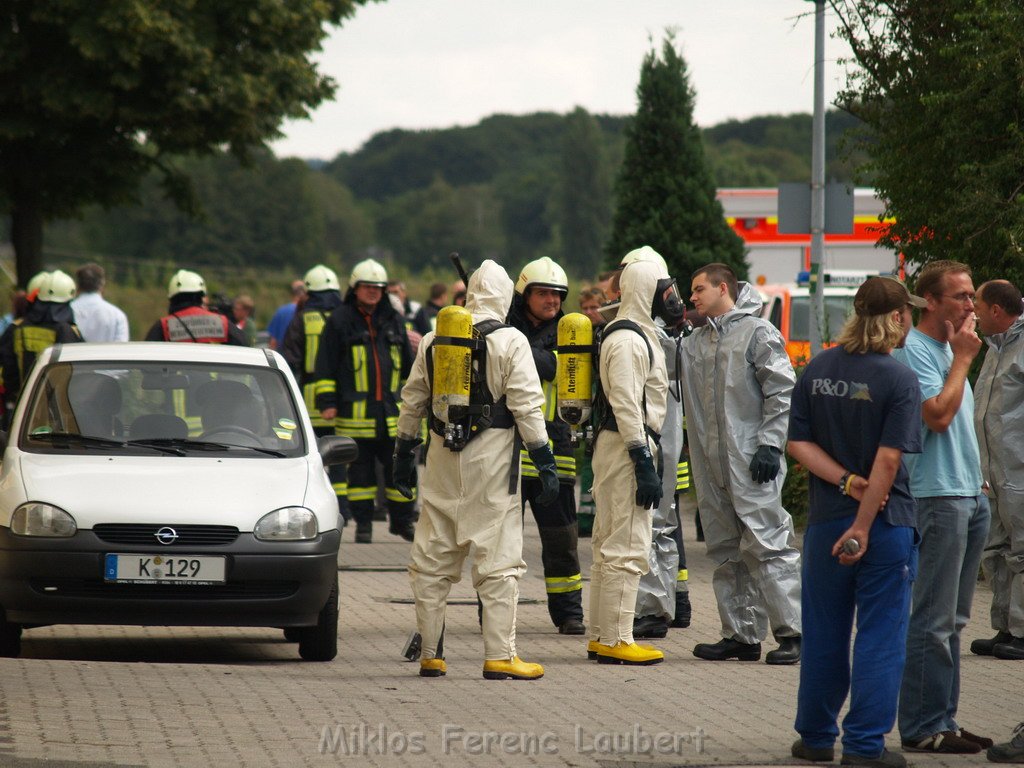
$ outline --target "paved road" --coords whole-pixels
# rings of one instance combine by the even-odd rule
[[[718,622],[703,545],[689,545],[694,624],[688,630],[672,630],[665,641],[666,663],[645,669],[602,666],[586,660],[584,639],[558,636],[547,617],[536,528],[529,520],[525,542],[529,570],[522,589],[519,630],[521,656],[546,664],[545,678],[532,682],[482,680],[482,651],[472,590],[465,580],[453,589],[446,640],[449,674],[443,679],[422,679],[398,653],[414,620],[405,566],[409,545],[386,533],[386,524],[376,523],[375,544],[356,546],[348,530],[343,545],[341,643],[338,659],[330,663],[303,663],[277,630],[90,627],[49,627],[25,632],[22,658],[0,660],[0,766],[263,766],[328,765],[498,766],[543,765],[580,766],[789,764],[798,668],[739,662],[709,663],[692,657],[693,643],[718,639]],[[969,656],[964,657],[960,721],[971,730],[1004,739],[1024,716],[1024,664]],[[987,626],[988,590],[980,586],[966,640],[991,634]],[[982,756],[944,758],[914,755],[915,766],[987,764]],[[586,575],[589,564],[589,542],[580,546]]]

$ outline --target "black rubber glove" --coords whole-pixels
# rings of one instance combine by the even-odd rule
[[[636,504],[646,509],[658,508],[662,497],[662,482],[656,470],[653,457],[648,447],[644,446],[639,446],[628,450],[629,454],[634,463],[634,468],[637,485]]]
[[[541,493],[537,496],[537,502],[542,505],[551,504],[558,499],[559,489],[559,483],[554,456],[550,447],[546,444],[528,452],[530,458],[537,470],[539,479],[542,485]]]
[[[414,494],[413,490],[416,484],[416,460],[414,449],[423,442],[420,438],[410,439],[397,438],[395,446],[392,471],[395,488],[403,497],[411,500]]]
[[[762,484],[770,482],[776,478],[779,472],[781,463],[781,451],[774,447],[762,445],[757,448],[749,467],[753,481]]]

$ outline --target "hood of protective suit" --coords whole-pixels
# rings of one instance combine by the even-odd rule
[[[514,289],[514,284],[502,267],[492,260],[487,259],[471,274],[467,290],[466,307],[472,315],[474,324],[486,319],[492,319],[504,322],[511,305]]]
[[[734,307],[719,317],[713,318],[708,318],[708,322],[718,328],[724,327],[745,316],[760,317],[763,301],[757,290],[749,283],[741,281],[738,284],[738,296]]]
[[[654,297],[658,281],[669,277],[667,271],[650,262],[632,262],[623,269],[620,278],[621,301],[614,322],[623,319],[629,319],[641,326],[649,338],[655,343],[657,336],[656,326],[651,314]]]

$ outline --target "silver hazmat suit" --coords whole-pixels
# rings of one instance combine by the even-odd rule
[[[667,382],[664,356],[651,315],[652,302],[658,280],[669,276],[650,262],[635,262],[626,266],[620,275],[621,303],[615,322],[627,319],[639,324],[648,342],[628,329],[610,335],[606,329],[600,352],[600,376],[607,399],[617,422],[617,431],[602,429],[597,437],[593,460],[594,480],[593,493],[596,509],[592,538],[593,556],[590,591],[590,639],[608,645],[633,642],[632,631],[638,586],[641,575],[647,571],[652,532],[652,511],[636,505],[637,486],[633,462],[628,453],[629,448],[648,446],[657,458],[657,449],[646,430],[658,431],[665,421]],[[648,343],[653,359],[649,358]]]
[[[451,585],[460,580],[464,559],[473,549],[472,580],[483,606],[482,625],[486,660],[512,660],[516,655],[515,636],[518,581],[527,568],[522,558],[522,519],[519,484],[509,493],[509,479],[513,461],[519,462],[518,449],[513,455],[514,429],[489,428],[474,437],[460,453],[448,450],[440,439],[431,440],[420,482],[421,511],[411,552],[409,572],[416,605],[417,626],[422,638],[422,659],[434,658],[444,624],[446,601]],[[525,446],[530,450],[548,443],[543,415],[544,397],[527,338],[518,330],[503,327],[486,336],[487,385],[495,401],[504,396]],[[499,264],[487,259],[470,277],[466,305],[475,323],[490,319],[503,322],[512,301],[513,283]],[[430,332],[423,338],[403,393],[397,436],[414,440],[430,407],[431,390],[425,357],[436,334]]]
[[[749,466],[759,445],[773,446],[784,453],[791,397],[796,377],[778,329],[759,317],[761,298],[749,284],[740,282],[736,306],[695,331],[683,341],[684,406],[686,414],[691,467],[709,557],[716,563],[713,584],[722,624],[722,637],[750,644],[765,639],[769,626],[776,637],[800,636],[800,555],[794,544],[793,521],[780,502],[786,471],[784,458],[777,478],[763,485],[753,481]]]
[[[981,564],[993,591],[991,622],[994,629],[1024,638],[1024,316],[1016,320],[1006,332],[986,338],[989,348],[975,387],[975,424],[980,451],[982,476],[990,485],[989,495],[992,511],[992,522]]]

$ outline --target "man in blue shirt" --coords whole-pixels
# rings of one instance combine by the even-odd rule
[[[810,473],[808,525],[803,547],[801,604],[804,640],[795,728],[801,736],[792,746],[792,756],[813,761],[833,761],[839,711],[849,692],[850,707],[844,723],[842,764],[886,768],[903,768],[905,759],[884,749],[885,736],[893,727],[905,652],[905,640],[915,557],[915,505],[902,455],[920,451],[920,396],[915,375],[888,354],[903,342],[912,325],[911,307],[925,304],[894,279],[873,276],[859,288],[854,301],[855,313],[842,330],[837,346],[814,356],[793,391],[788,450]],[[858,625],[851,670],[849,649],[855,611]]]
[[[296,280],[291,283],[290,290],[293,297],[292,301],[277,308],[267,328],[270,339],[269,348],[279,350],[283,348],[285,335],[289,325],[296,312],[298,305],[306,296],[306,288],[304,280]]]
[[[899,728],[904,752],[976,753],[993,744],[991,740],[960,729],[956,721],[960,681],[960,635],[968,619],[990,520],[990,507],[982,488],[979,451],[974,426],[974,400],[967,373],[982,344],[975,331],[975,292],[968,265],[946,260],[929,263],[920,273],[915,290],[927,301],[916,328],[909,335],[904,349],[894,354],[916,374],[921,388],[923,453],[906,461],[911,474],[911,490],[918,503],[918,526],[921,538],[918,579],[914,591],[907,641],[907,654],[899,706]]]

